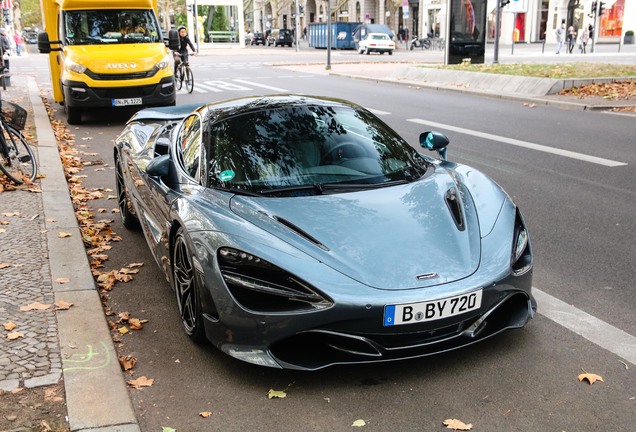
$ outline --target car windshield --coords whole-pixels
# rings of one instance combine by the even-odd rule
[[[84,11],[64,11],[64,27],[65,43],[70,45],[119,44],[142,43],[152,43],[161,41],[161,34],[156,21],[154,13],[150,10],[88,10]]]
[[[396,133],[373,115],[365,111],[342,106],[320,106],[306,105],[274,109],[267,109],[224,119],[211,127],[210,184],[218,187],[273,196],[282,196],[333,193],[387,186],[415,180],[424,175],[428,166],[424,159]]]

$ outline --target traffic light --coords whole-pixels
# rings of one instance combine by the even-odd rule
[[[604,14],[605,8],[605,4],[602,0],[599,5],[599,10],[598,15],[601,16]]]
[[[592,1],[591,6],[591,14],[595,14],[596,12],[597,7],[597,3],[596,1]]]
[[[511,0],[501,0],[501,8],[502,8],[509,4]]]
[[[10,22],[9,9],[5,8],[3,9],[2,10],[2,14],[4,22],[7,24]]]

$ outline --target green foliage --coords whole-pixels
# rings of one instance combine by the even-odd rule
[[[217,6],[214,11],[212,25],[212,30],[217,31],[226,31],[230,30],[229,21],[225,14],[225,8],[221,6]]]
[[[625,36],[634,36],[634,31],[630,30],[629,30],[625,32]]]
[[[41,30],[43,29],[41,12],[39,0],[21,0],[20,2],[21,20],[22,28],[29,27],[36,27]]]
[[[442,66],[442,68],[455,70],[502,74],[511,75],[561,79],[574,78],[617,77],[632,76],[636,76],[636,65],[599,63],[560,63],[556,64],[475,64]]]

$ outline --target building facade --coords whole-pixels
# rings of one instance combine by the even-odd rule
[[[380,23],[386,24],[398,34],[398,29],[406,29],[409,37],[432,33],[443,38],[446,33],[446,16],[447,0],[331,0],[330,6],[325,0],[245,0],[245,10],[247,31],[266,31],[272,28],[295,28],[296,10],[298,6],[300,29],[305,29],[310,23],[327,21],[329,5],[333,21]],[[592,25],[596,27],[597,42],[619,42],[627,30],[636,31],[636,0],[604,0],[605,12],[595,23],[592,8],[593,0],[512,0],[510,4],[502,9],[500,42],[504,44],[515,42],[536,43],[554,43],[556,39],[556,28],[564,22],[566,27],[573,26],[577,31]],[[488,0],[487,31],[487,41],[493,41],[495,33],[496,0]],[[470,7],[471,0],[460,0],[462,6]]]

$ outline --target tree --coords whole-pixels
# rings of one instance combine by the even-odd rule
[[[16,1],[14,0],[14,18],[16,22],[16,30],[28,27],[42,29],[42,19],[39,0],[22,0]]]

